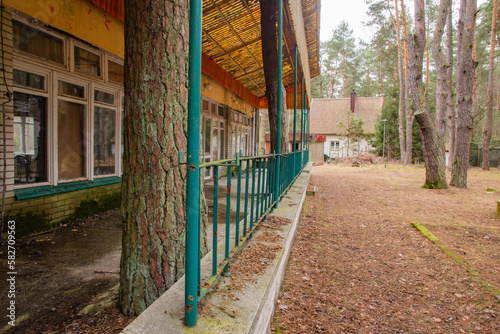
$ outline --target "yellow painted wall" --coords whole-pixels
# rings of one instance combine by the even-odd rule
[[[66,32],[87,42],[122,58],[124,58],[124,24],[120,21],[93,4],[85,0],[4,0],[4,5],[9,6],[50,25],[51,26]]]
[[[251,117],[253,112],[253,107],[242,99],[238,97],[233,93],[222,86],[205,74],[202,74],[201,83],[202,81],[201,90],[201,94],[206,97],[223,104],[228,106],[233,109],[237,110]],[[206,89],[210,83],[211,89]]]

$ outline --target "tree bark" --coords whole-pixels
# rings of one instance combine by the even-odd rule
[[[426,180],[423,188],[437,189],[447,188],[444,160],[439,150],[439,137],[434,119],[427,102],[425,94],[425,89],[422,84],[422,71],[423,59],[426,41],[424,0],[415,0],[415,35],[411,35],[407,36],[409,59],[409,75],[410,91],[412,98],[415,118],[418,124],[424,155],[426,171]]]
[[[441,46],[442,38],[448,15],[451,0],[441,0],[438,12],[438,16],[431,45],[431,49],[433,56],[436,69],[436,116],[437,138],[438,153],[440,156],[440,160],[445,161],[445,146],[446,124],[448,85],[448,65]]]
[[[461,3],[458,36],[459,34],[460,47],[458,51],[457,78],[457,110],[456,141],[455,156],[453,161],[451,185],[461,188],[467,188],[467,173],[469,165],[469,151],[471,139],[472,125],[472,113],[474,73],[476,65],[472,58],[472,53],[474,37],[476,9],[477,5],[476,0],[462,0]],[[462,11],[462,6],[466,4],[466,8]],[[464,12],[466,16],[462,16]]]
[[[398,6],[398,2],[399,1],[395,0],[395,18],[396,16],[395,24],[397,36],[398,50],[398,64],[399,86],[399,100],[398,119],[399,133],[400,155],[400,159],[403,164],[407,161],[406,154],[405,126],[405,88],[406,90],[403,62],[403,51],[404,47],[401,39],[400,26],[399,13]]]
[[[187,87],[189,7],[189,1],[127,0],[125,4],[125,71],[124,88],[125,96],[124,139],[124,166],[122,182],[122,214],[123,228],[119,300],[124,314],[138,315],[184,274],[185,220],[185,168],[178,164],[178,151],[186,149],[188,85]]]
[[[282,106],[278,107],[278,91],[280,84],[278,81],[278,56],[278,49],[277,26],[277,1],[273,0],[259,0],[261,11],[261,23],[262,51],[264,70],[264,74],[266,85],[266,95],[268,102],[268,112],[270,131],[270,145],[271,153],[276,152],[278,133],[277,135],[278,111],[280,111],[282,122],[288,119],[286,105],[286,91],[282,96]],[[281,152],[285,152],[288,148],[288,135],[286,132],[286,141],[281,140]],[[286,128],[282,128],[282,134]]]
[[[409,66],[408,43],[406,39],[404,41],[405,49],[404,47],[405,53],[405,103],[406,125],[406,160],[402,163],[407,164],[411,164],[413,151],[412,152],[413,140],[413,128],[414,116],[410,106],[409,76],[408,74]],[[401,6],[402,17],[403,31],[404,36],[407,36],[407,30],[406,15],[404,1],[400,0]]]
[[[453,159],[455,150],[455,135],[456,125],[455,104],[455,100],[453,90],[453,38],[452,15],[452,2],[450,2],[450,7],[448,12],[447,23],[447,62],[449,66],[447,72],[448,90],[447,105],[447,109],[449,141],[449,151],[448,168],[451,169]]]
[[[490,170],[489,148],[492,135],[493,113],[493,109],[494,73],[494,68],[496,37],[497,16],[498,10],[498,0],[494,0],[493,5],[492,22],[492,26],[490,46],[490,53],[489,72],[488,85],[487,96],[486,123],[483,132],[483,155],[482,170]]]

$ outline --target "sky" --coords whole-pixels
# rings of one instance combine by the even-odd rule
[[[333,29],[340,24],[341,20],[345,20],[353,31],[353,34],[356,39],[362,39],[366,42],[370,42],[373,35],[370,30],[361,23],[368,20],[366,13],[369,7],[365,4],[365,0],[321,0],[321,17],[320,38],[321,42],[324,42],[331,38]],[[405,6],[411,10],[413,10],[413,1],[405,0]],[[488,0],[478,0],[477,3],[477,7]],[[458,7],[458,2],[453,6]]]
[[[320,40],[324,42],[331,38],[333,29],[339,25],[342,20],[345,20],[353,31],[356,39],[362,39],[367,42],[369,42],[372,36],[368,28],[363,26],[362,21],[367,21],[368,17],[366,14],[368,7],[363,0],[321,0],[321,15]]]

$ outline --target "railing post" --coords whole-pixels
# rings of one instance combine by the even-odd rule
[[[238,156],[236,157],[237,165],[237,196],[236,201],[237,199],[236,206],[236,220],[235,241],[235,246],[239,246],[239,242],[240,218],[240,212],[241,206],[240,208],[241,198],[241,182],[242,164],[240,159],[241,151],[235,154]]]
[[[301,89],[302,87],[301,98],[301,132],[300,149],[301,153],[300,154],[300,163],[301,169],[302,171],[303,163],[303,158],[304,152],[303,154],[304,146],[304,97],[304,76],[302,73],[302,84]]]
[[[277,136],[276,152],[278,155],[276,159],[277,168],[276,169],[277,173],[275,182],[274,187],[275,190],[274,197],[276,203],[276,207],[278,207],[279,195],[279,172],[281,148],[281,127],[282,87],[282,50],[283,28],[283,0],[278,0],[278,80],[277,115]]]
[[[199,168],[200,154],[199,143],[200,145],[200,111],[201,89],[201,47],[202,25],[202,0],[190,0],[189,51],[189,85],[188,108],[188,118],[187,169],[186,211],[186,273],[185,296],[185,317],[187,326],[193,326],[197,323],[198,281],[199,237],[199,225],[198,221],[200,214],[199,200],[200,188],[200,172]]]
[[[298,69],[298,48],[296,44],[295,49],[295,55],[294,60],[295,64],[294,79],[294,113],[293,134],[293,141],[292,152],[295,153],[296,151],[296,133],[297,129],[296,128],[297,101],[297,97]],[[295,164],[296,158],[295,154],[293,154],[293,175],[295,178]]]

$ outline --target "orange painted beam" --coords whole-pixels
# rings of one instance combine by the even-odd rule
[[[260,100],[257,96],[252,93],[238,81],[235,79],[226,71],[214,61],[210,59],[210,57],[204,53],[202,53],[202,73],[207,75],[217,82],[219,84],[232,92],[240,98],[255,107],[258,108],[260,104]]]

